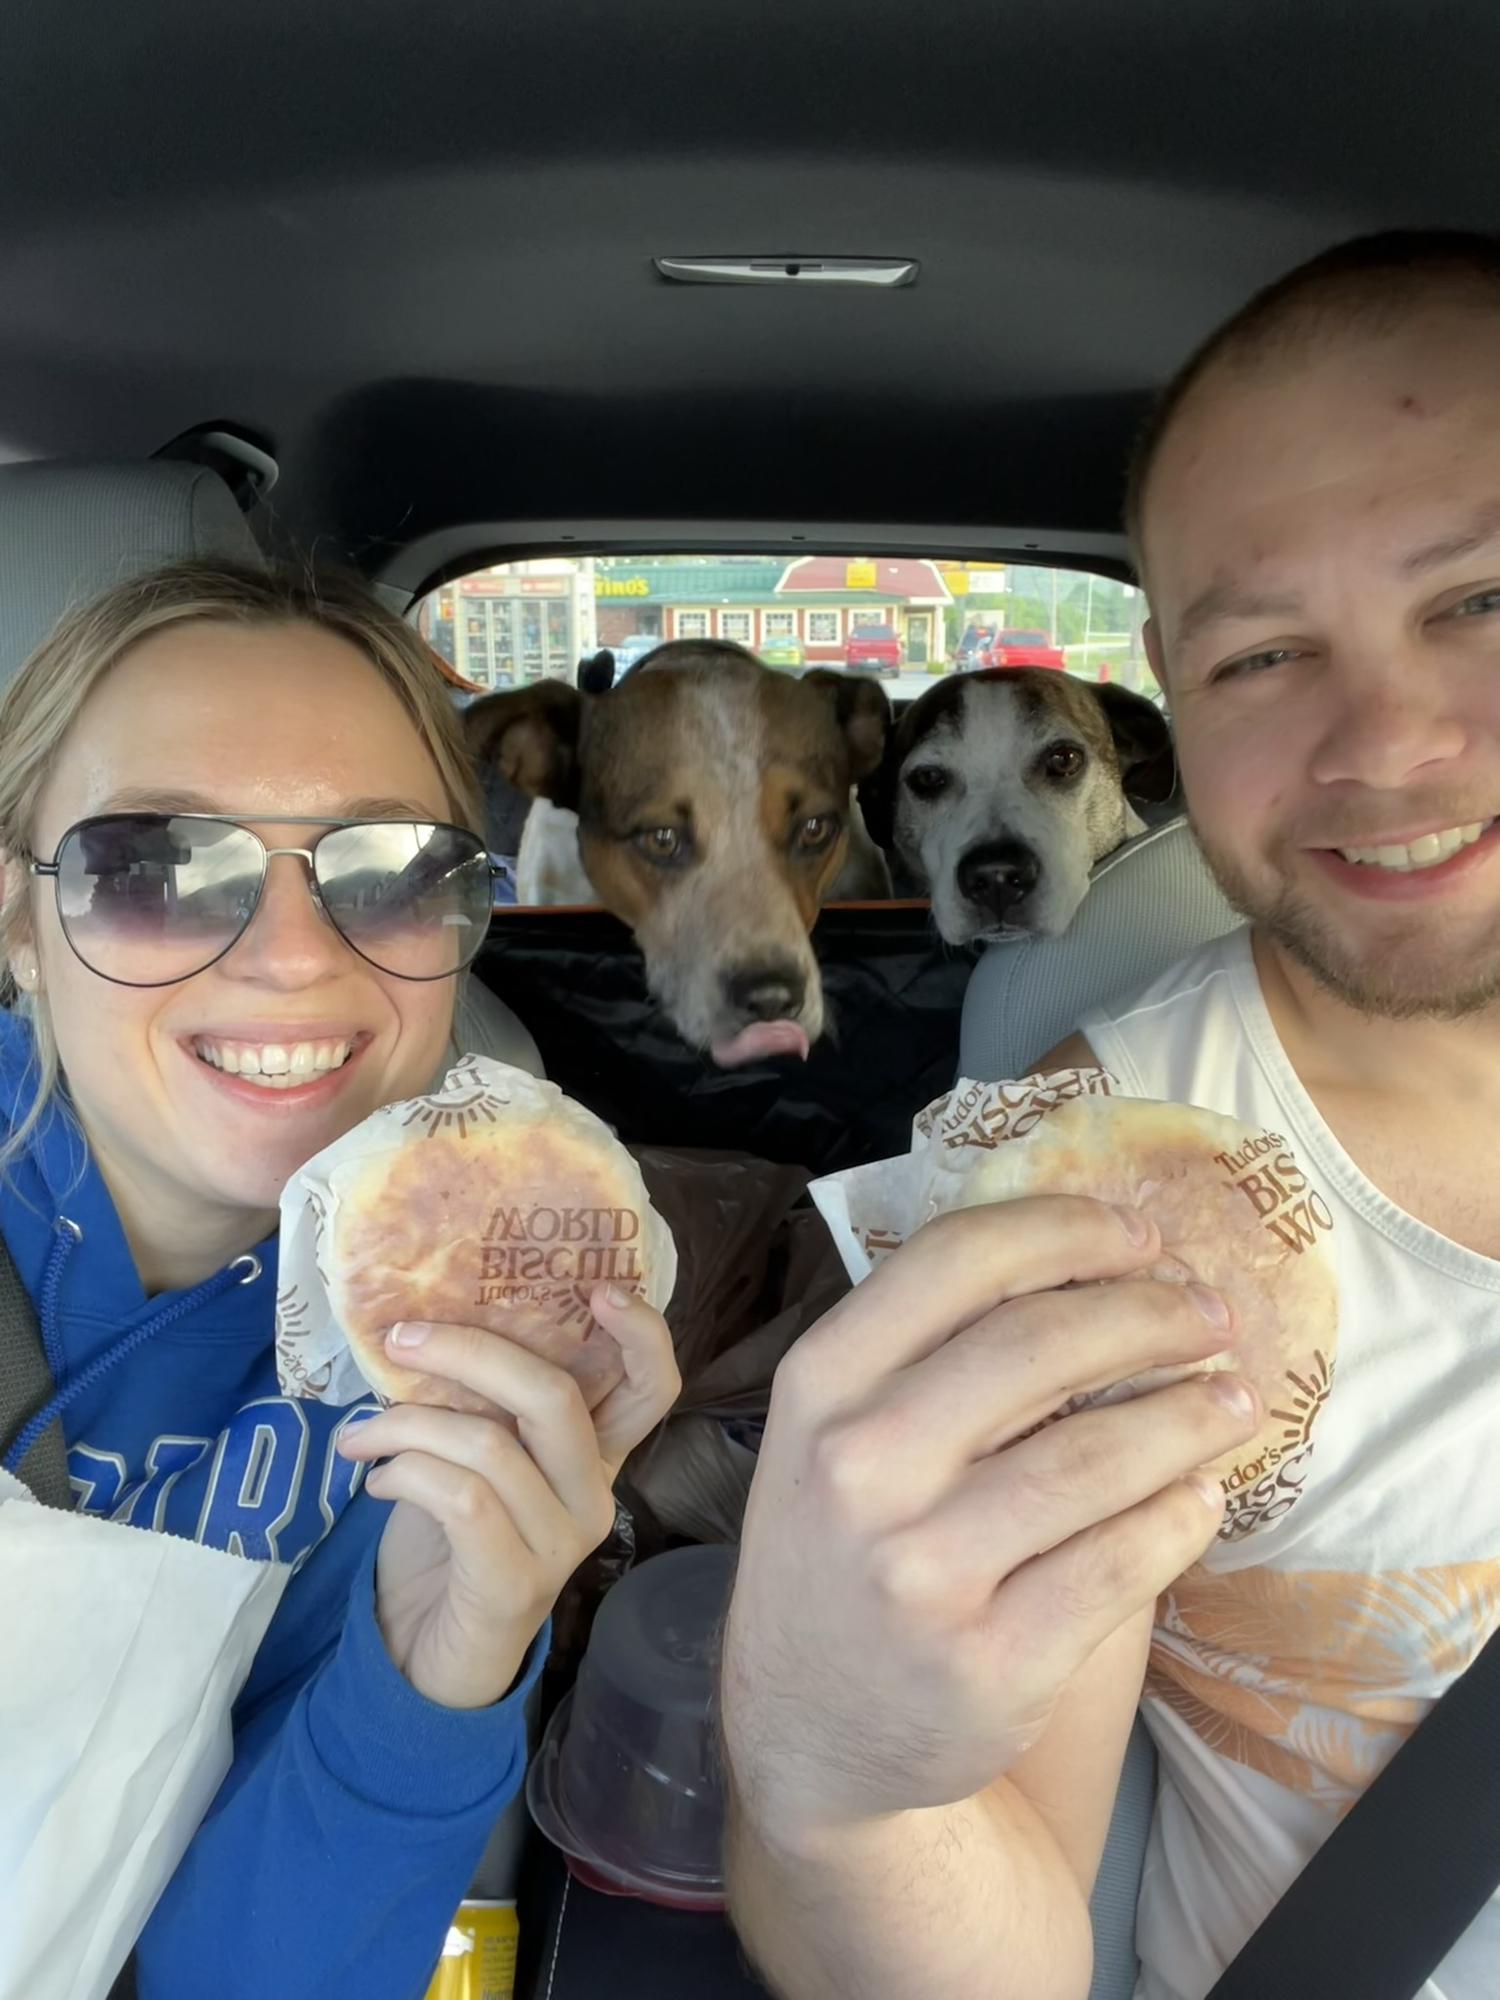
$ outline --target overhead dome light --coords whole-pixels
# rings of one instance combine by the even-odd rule
[[[778,257],[658,257],[652,260],[661,277],[678,283],[819,286],[834,285],[891,288],[915,283],[919,268],[918,260],[891,258],[813,257],[790,255]]]

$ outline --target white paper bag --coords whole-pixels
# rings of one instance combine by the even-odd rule
[[[42,1507],[13,1476],[0,1470],[0,1863],[0,2000],[103,2000],[231,1765],[230,1713],[291,1572],[285,1565],[251,1561],[172,1536]]]

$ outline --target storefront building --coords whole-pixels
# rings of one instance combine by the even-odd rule
[[[945,644],[943,610],[952,600],[946,583],[932,562],[912,559],[848,560],[829,556],[792,559],[726,558],[709,561],[652,558],[601,560],[594,564],[594,598],[599,645],[618,645],[645,635],[661,639],[713,638],[734,641],[757,651],[775,639],[801,644],[807,664],[841,664],[849,636],[860,627],[888,625],[901,637],[904,663],[920,666],[941,655]]]

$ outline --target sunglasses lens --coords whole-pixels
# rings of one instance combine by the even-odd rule
[[[483,943],[491,916],[492,886],[488,851],[475,834],[446,824],[399,821],[350,825],[327,833],[316,845],[315,866],[319,893],[327,915],[353,947],[380,969],[404,978],[434,979],[453,975],[471,962]]]
[[[232,823],[149,814],[119,814],[88,822],[69,833],[58,856],[57,903],[65,933],[78,957],[99,975],[122,983],[145,986],[172,983],[207,967],[233,943],[253,915],[263,876],[262,852],[254,836]]]

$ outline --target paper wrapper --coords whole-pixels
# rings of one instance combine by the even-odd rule
[[[0,2000],[103,2000],[232,1763],[231,1711],[291,1573],[286,1565],[251,1561],[172,1536],[38,1505],[12,1476],[0,1469],[0,1599],[10,1610],[0,1633]]]
[[[593,1319],[588,1300],[598,1283],[613,1283],[664,1310],[675,1284],[677,1257],[670,1232],[650,1204],[638,1166],[604,1123],[548,1082],[474,1054],[455,1066],[435,1093],[383,1108],[307,1163],[283,1192],[277,1332],[278,1373],[283,1394],[343,1405],[367,1394],[489,1412],[488,1403],[453,1384],[393,1365],[384,1349],[384,1333],[399,1320],[432,1320],[483,1327],[569,1369],[592,1409],[622,1377],[619,1349]]]
[[[1264,1421],[1255,1438],[1213,1463],[1229,1502],[1223,1536],[1233,1540],[1291,1505],[1299,1485],[1287,1468],[1302,1464],[1330,1385],[1337,1338],[1337,1294],[1330,1247],[1335,1217],[1281,1133],[1251,1129],[1210,1111],[1122,1096],[1107,1071],[1081,1069],[1007,1082],[963,1082],[917,1116],[910,1153],[814,1182],[811,1192],[856,1283],[925,1223],[944,1212],[1041,1193],[1082,1194],[1143,1210],[1161,1226],[1164,1256],[1148,1275],[1170,1283],[1201,1282],[1223,1293],[1235,1313],[1231,1345],[1211,1362],[1145,1371],[1102,1391],[1071,1397],[1054,1414],[1127,1399],[1208,1368],[1234,1369],[1252,1382],[1262,1399]]]

